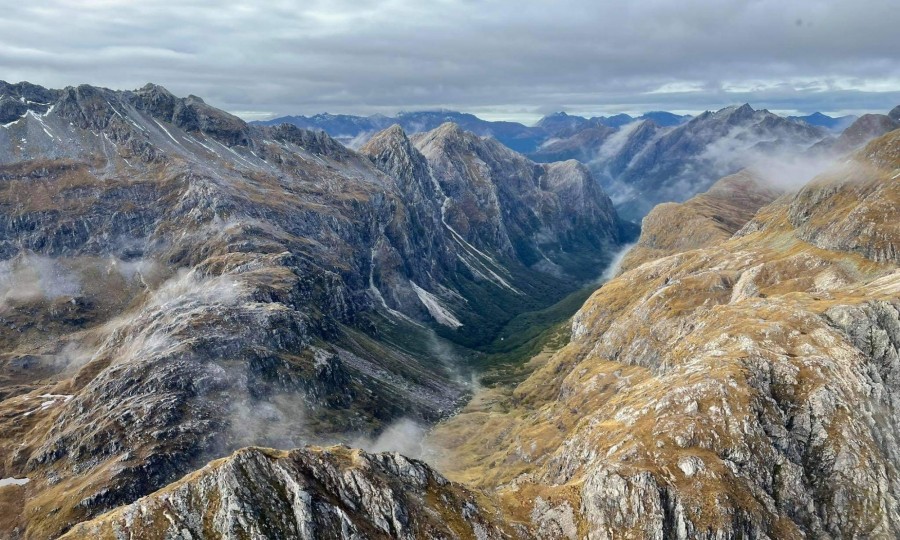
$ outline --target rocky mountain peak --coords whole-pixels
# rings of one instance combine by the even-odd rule
[[[403,129],[399,124],[394,124],[389,127],[375,134],[360,148],[360,152],[371,155],[377,153],[387,150],[398,150],[411,148],[411,144],[407,135]]]
[[[900,122],[900,105],[897,105],[899,106],[893,108],[888,114],[889,117],[894,120],[898,122]]]
[[[30,110],[40,113],[46,112],[59,95],[58,91],[49,90],[34,84],[26,82],[11,84],[0,80],[0,124],[12,122],[22,117]]]
[[[248,146],[250,142],[249,127],[243,120],[222,110],[210,106],[195,96],[184,98],[178,98],[162,86],[150,83],[132,93],[134,105],[139,109],[147,111],[153,117],[172,124],[189,132],[198,131],[208,134],[228,146]]]
[[[900,389],[900,280],[896,210],[900,185],[900,131],[881,137],[795,194],[780,195],[749,170],[725,179],[684,204],[661,204],[647,216],[637,251],[626,256],[626,271],[601,286],[573,319],[571,341],[507,395],[502,407],[472,406],[436,429],[431,436],[457,450],[441,461],[448,478],[462,478],[509,495],[510,508],[528,508],[538,538],[578,538],[596,532],[596,538],[795,538],[898,537],[900,526],[895,510],[900,499],[897,443],[900,423],[892,411]]]
[[[570,125],[574,122],[583,121],[587,119],[571,115],[563,111],[559,111],[543,116],[536,124],[536,126],[546,128],[555,129],[560,125]]]
[[[28,494],[8,513],[6,496],[20,487],[0,486],[0,538],[56,538],[75,524],[142,497],[241,447],[258,445],[288,448],[374,438],[398,421],[429,425],[456,409],[467,392],[467,357],[494,342],[514,317],[554,305],[598,273],[625,238],[612,205],[586,171],[577,164],[539,165],[502,145],[445,123],[432,133],[409,137],[397,126],[381,132],[360,153],[344,147],[327,134],[290,125],[252,126],[193,97],[181,98],[153,85],[130,92],[82,86],[62,89],[44,113],[29,112],[0,130],[0,341],[8,353],[0,356],[0,478],[28,476]],[[240,479],[221,484],[228,497],[248,495],[247,467],[271,505],[271,495],[313,493],[323,478],[350,479],[340,490],[323,489],[309,514],[324,531],[346,518],[359,526],[359,537],[395,537],[398,530],[415,539],[440,520],[386,519],[396,511],[421,516],[454,500],[449,522],[468,526],[484,499],[452,499],[445,480],[404,459],[334,450],[334,462],[316,452],[272,466],[269,456],[251,452],[236,455],[227,469],[208,468]],[[336,499],[367,482],[394,490],[373,489],[372,520],[361,518],[362,500],[343,506]],[[222,476],[202,473],[200,493],[216,493]],[[429,477],[429,488],[404,501],[414,477]],[[7,294],[12,283],[29,285],[24,293]],[[420,152],[422,136],[439,142]],[[177,501],[190,514],[192,498]]]
[[[179,99],[165,88],[159,85],[149,83],[134,92],[136,106],[141,109],[146,110],[155,117],[164,119],[169,122],[174,114],[176,105]]]
[[[444,122],[436,128],[430,131],[424,133],[416,134],[413,139],[414,143],[419,150],[428,155],[427,148],[435,148],[437,152],[442,153],[451,152],[458,152],[469,153],[474,149],[483,145],[483,140],[475,134],[465,131],[456,122]]]
[[[397,123],[376,134],[364,145],[359,149],[360,153],[369,157],[379,169],[407,182],[420,182],[430,177],[425,159],[415,148],[403,129]],[[430,180],[425,187],[430,187]]]
[[[160,538],[296,538],[306,540],[317,538],[350,538],[422,540],[445,538],[473,538],[488,540],[510,538],[508,527],[482,508],[481,497],[460,485],[451,483],[424,463],[393,453],[371,454],[343,447],[309,448],[288,452],[250,447],[211,464],[198,473],[131,505],[79,526],[63,537],[68,540],[126,535],[135,530],[152,531]]]
[[[54,91],[5,84],[0,101],[28,110],[0,130],[0,521],[0,537],[16,539],[73,538],[581,538],[827,538],[900,536],[900,421],[894,411],[900,399],[900,229],[895,216],[900,200],[900,130],[887,133],[795,193],[783,193],[750,169],[726,176],[686,202],[660,204],[645,217],[641,238],[616,277],[582,291],[631,236],[588,166],[574,160],[537,163],[494,140],[448,122],[409,137],[400,126],[386,125],[357,153],[324,133],[287,124],[250,126],[194,96],[181,98],[153,85],[129,93],[82,85]],[[713,148],[730,144],[743,151],[794,136],[805,142],[818,132],[743,105],[670,128],[643,123],[583,130],[602,150],[607,168],[620,159],[636,178],[670,181],[628,186],[686,197],[710,178],[698,174]],[[380,447],[408,423],[436,428],[403,450],[440,448],[440,470],[399,453],[354,450],[334,442]],[[467,385],[469,360],[496,368],[495,387],[473,389]],[[888,127],[884,116],[861,123]],[[133,159],[161,151],[166,159]],[[458,415],[471,390],[479,394]],[[524,327],[522,346],[509,345]]]
[[[839,137],[825,141],[820,146],[825,146],[833,152],[844,153],[857,149],[872,139],[894,130],[900,128],[900,121],[884,114],[866,114],[861,116],[842,132]]]
[[[136,93],[147,94],[155,94],[168,96],[175,97],[170,91],[161,85],[156,84],[151,82],[148,82],[143,86],[135,91]]]
[[[444,122],[434,130],[431,132],[434,138],[441,138],[449,140],[461,140],[473,134],[465,132],[456,122]]]
[[[76,87],[68,87],[63,90],[54,111],[62,117],[74,122],[78,126],[86,129],[99,130],[106,129],[115,114],[111,101],[119,101],[115,93],[109,90],[88,85],[80,85]]]
[[[352,152],[324,132],[304,129],[299,128],[291,124],[284,123],[270,128],[269,132],[276,141],[295,145],[314,154],[339,158],[348,158]]]
[[[854,159],[833,174],[821,176],[803,188],[792,201],[788,216],[801,238],[824,249],[857,253],[875,262],[900,264],[900,223],[895,219],[884,219],[900,202],[900,175],[890,168],[900,164],[900,125],[895,125],[893,130],[869,143],[855,154]],[[880,176],[863,174],[861,163],[876,169],[886,168],[890,173]],[[872,122],[880,123],[890,119],[884,115],[879,115]],[[853,207],[852,213],[845,210],[849,200]]]
[[[715,117],[724,119],[731,124],[738,124],[752,119],[757,112],[747,103],[744,104],[727,107],[715,113]]]

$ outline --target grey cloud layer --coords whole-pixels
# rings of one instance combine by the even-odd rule
[[[6,0],[0,19],[0,79],[30,81],[56,87],[85,82],[117,88],[133,88],[153,80],[181,94],[194,93],[233,111],[248,113],[383,112],[444,106],[498,115],[534,114],[563,108],[577,112],[661,109],[697,110],[745,100],[774,109],[884,110],[900,102],[900,39],[896,1],[752,0],[536,1],[406,0],[222,2],[205,0],[50,0],[25,3]]]

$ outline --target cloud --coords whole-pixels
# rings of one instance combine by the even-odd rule
[[[748,168],[775,187],[785,191],[792,191],[800,188],[815,176],[825,171],[834,161],[834,156],[806,151],[804,145],[792,143],[788,135],[774,141],[765,137],[761,138],[751,130],[739,127],[732,130],[725,136],[706,146],[698,158],[714,176],[721,177],[739,169]],[[694,193],[701,190],[693,184],[690,175],[685,175],[678,189],[688,193]]]
[[[0,261],[0,311],[11,303],[28,302],[46,299],[50,300],[62,297],[73,297],[78,295],[81,289],[80,281],[76,273],[55,260],[47,257],[36,255],[21,255],[12,259]]]
[[[623,126],[617,131],[611,135],[603,142],[592,161],[602,162],[610,159],[617,155],[625,146],[629,142],[629,138],[644,122],[644,120],[637,120]]]
[[[622,2],[618,0],[503,1],[491,0],[444,0],[426,3],[409,0],[222,2],[207,0],[89,0],[49,0],[9,4],[0,16],[0,67],[5,78],[59,87],[83,82],[127,90],[153,80],[182,95],[194,93],[227,110],[290,114],[309,114],[324,111],[362,114],[443,107],[476,111],[495,117],[506,110],[520,119],[546,110],[565,109],[579,113],[635,112],[654,109],[701,110],[743,101],[774,109],[836,112],[887,109],[900,101],[900,35],[896,31],[896,3],[892,0],[849,1],[703,0]]]
[[[637,243],[630,243],[620,247],[612,256],[610,263],[601,275],[601,276],[597,282],[604,283],[616,277],[620,271],[622,263],[628,253]]]
[[[429,429],[424,425],[408,418],[402,418],[390,424],[376,437],[360,437],[350,442],[349,446],[361,448],[369,452],[398,452],[409,457],[422,458],[425,454],[435,451],[425,440]]]

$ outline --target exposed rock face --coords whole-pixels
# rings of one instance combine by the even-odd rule
[[[432,437],[455,450],[441,461],[447,474],[496,491],[511,515],[531,507],[532,533],[552,529],[560,514],[546,508],[574,508],[579,538],[801,538],[896,537],[900,532],[900,420],[896,413],[900,275],[896,260],[885,256],[883,237],[897,238],[886,206],[880,221],[871,212],[875,193],[888,202],[898,183],[900,132],[893,132],[871,143],[846,166],[829,171],[796,196],[782,197],[763,207],[730,239],[716,233],[680,252],[642,263],[602,286],[573,319],[571,341],[492,409],[466,411],[440,425]],[[843,236],[842,217],[855,227],[857,211],[870,216],[868,232]],[[810,211],[810,217],[797,222],[798,208]],[[696,201],[682,206],[704,215]],[[811,193],[828,193],[816,203],[810,203]]]
[[[81,85],[57,91],[8,84],[7,93],[24,98],[27,109],[0,129],[0,339],[5,346],[0,362],[0,475],[32,478],[12,522],[0,536],[51,538],[78,522],[158,489],[209,460],[248,445],[298,446],[311,442],[347,441],[379,431],[399,417],[430,423],[454,410],[467,393],[465,378],[435,331],[464,343],[478,343],[520,312],[552,305],[583,278],[600,272],[613,246],[627,237],[609,201],[584,168],[574,164],[537,165],[507,149],[447,125],[430,136],[437,142],[424,155],[396,128],[376,136],[360,154],[323,135],[288,126],[253,127],[195,97],[179,98],[153,84],[129,93]],[[488,172],[452,177],[445,172],[476,165]]]
[[[558,264],[566,262],[553,253],[577,252],[579,246],[600,246],[613,244],[621,235],[617,218],[610,201],[602,192],[585,167],[574,161],[549,164],[535,164],[492,140],[482,140],[452,124],[445,124],[435,131],[414,136],[414,143],[431,164],[440,190],[447,197],[441,209],[443,218],[454,231],[470,243],[489,246],[508,257],[515,257],[531,265],[543,262]],[[595,223],[596,227],[587,226],[588,222]]]
[[[464,130],[480,136],[492,137],[514,151],[525,153],[539,152],[547,143],[575,135],[584,130],[609,133],[632,122],[649,120],[657,126],[670,127],[679,125],[689,120],[689,116],[660,111],[649,112],[636,118],[626,114],[619,114],[607,117],[586,118],[561,112],[547,115],[533,126],[526,126],[516,122],[483,120],[473,115],[454,111],[436,111],[402,112],[393,117],[376,114],[367,117],[341,114],[319,114],[312,116],[288,116],[252,123],[258,125],[277,126],[283,124],[290,124],[307,130],[324,131],[336,139],[354,148],[361,146],[377,133],[397,123],[406,133],[417,133],[429,131],[449,122],[457,124]],[[559,157],[552,159],[541,159],[541,161],[556,161]],[[590,136],[579,135],[582,141]],[[575,145],[568,144],[573,150]],[[590,150],[589,146],[581,150]]]
[[[390,538],[415,540],[446,538],[487,540],[509,537],[498,516],[483,509],[486,500],[447,480],[423,463],[395,454],[371,454],[343,447],[312,448],[284,452],[255,448],[244,449],[227,458],[211,463],[199,471],[160,491],[90,522],[78,525],[62,538],[119,538],[136,532],[142,539],[193,538],[216,539],[244,538],[261,540],[273,538],[322,539]]]
[[[323,114],[310,117],[286,117],[259,123],[272,126],[285,122],[309,129],[323,130],[348,144],[359,145],[395,122],[408,133],[419,133],[435,129],[448,120],[477,135],[491,136],[513,150],[526,153],[532,159],[543,163],[576,159],[588,166],[594,177],[598,178],[625,218],[637,222],[658,203],[670,201],[680,202],[706,190],[717,179],[762,161],[800,155],[815,145],[816,152],[828,156],[854,150],[870,139],[886,132],[883,125],[871,125],[873,118],[865,118],[838,140],[837,136],[857,117],[832,118],[819,113],[802,117],[781,117],[764,110],[756,111],[746,104],[692,117],[654,111],[638,117],[621,114],[608,117],[587,118],[561,113],[550,114],[531,127],[509,122],[490,122],[452,111],[405,113],[393,118],[376,115],[368,117]]]
[[[714,113],[704,113],[648,142],[621,173],[614,177],[616,184],[623,184],[634,192],[629,203],[620,205],[628,216],[642,216],[658,202],[681,201],[707,189],[716,179],[751,165],[761,155],[768,155],[774,151],[780,152],[784,155],[801,150],[822,139],[826,134],[819,128],[789,121],[764,110],[755,111],[747,104],[737,107],[727,108]]]
[[[283,124],[289,124],[308,130],[323,131],[351,147],[361,146],[377,133],[395,124],[400,126],[407,133],[419,133],[433,130],[446,123],[455,123],[465,130],[480,136],[490,136],[500,141],[512,150],[519,152],[528,152],[534,150],[547,135],[547,130],[539,128],[531,128],[515,122],[483,120],[471,114],[443,110],[438,111],[402,112],[394,117],[375,115],[365,117],[349,115],[319,114],[310,117],[302,116],[288,116],[253,123],[260,125],[276,126]]]
[[[616,133],[616,130],[607,126],[600,125],[598,126],[579,126],[567,129],[557,136],[545,142],[536,150],[530,153],[528,157],[541,162],[548,162],[571,159],[575,159],[587,164],[596,158],[596,153],[611,136]]]
[[[29,109],[41,113],[45,112],[58,97],[58,91],[50,90],[25,82],[10,84],[0,80],[0,123],[5,124],[16,120],[26,114]]]

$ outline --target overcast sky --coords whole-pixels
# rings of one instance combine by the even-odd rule
[[[532,121],[545,113],[559,110],[588,115],[665,109],[691,113],[741,102],[778,111],[883,112],[900,103],[900,8],[896,0],[503,0],[363,0],[245,1],[189,0],[0,0],[0,80],[26,80],[55,88],[84,83],[129,90],[153,81],[180,95],[193,94],[248,119],[320,112],[370,114],[444,107],[471,112],[487,118]]]

